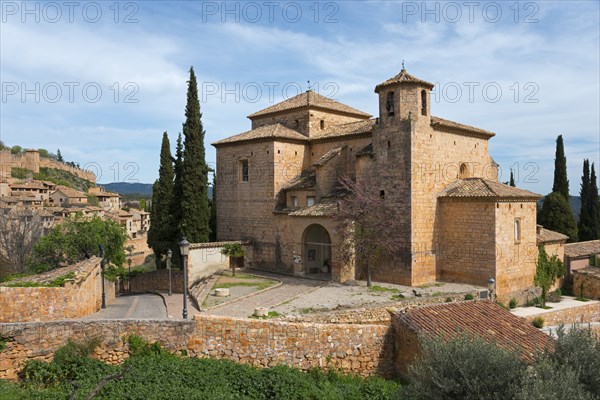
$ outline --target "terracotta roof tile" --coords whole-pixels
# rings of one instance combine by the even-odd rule
[[[534,327],[526,320],[514,315],[500,306],[490,301],[465,301],[461,302],[439,304],[414,308],[396,314],[398,318],[396,324],[402,324],[419,334],[426,334],[453,338],[461,332],[473,334],[481,337],[485,340],[495,341],[499,346],[509,349],[516,349],[521,351],[521,356],[528,361],[532,361],[537,351],[542,351],[547,346],[552,346],[553,342],[550,337]]]
[[[394,85],[400,83],[419,84],[429,88],[433,90],[434,84],[431,83],[418,78],[411,75],[403,68],[400,73],[389,79],[381,83],[376,86],[375,91],[377,93],[382,89],[387,86]]]
[[[572,258],[587,257],[593,254],[600,254],[600,240],[593,240],[589,241],[574,243],[569,243],[565,245],[565,255]]]
[[[485,137],[490,138],[496,135],[495,133],[485,130],[468,125],[448,120],[433,116],[431,116],[431,125],[434,129],[438,130],[454,132],[463,133],[467,133]]]
[[[44,190],[48,190],[48,189],[42,182],[34,181],[35,182],[14,183],[9,185],[11,189],[33,189]]]
[[[317,140],[331,138],[336,138],[345,136],[358,135],[368,133],[370,133],[376,121],[375,119],[370,119],[368,120],[360,121],[343,124],[335,125],[331,125],[326,129],[311,135],[310,140]]]
[[[82,198],[86,197],[86,194],[80,191],[63,186],[59,186],[56,190],[61,192],[66,196],[70,198]]]
[[[327,152],[316,161],[314,165],[317,167],[319,167],[325,164],[332,159],[339,155],[346,146],[347,145],[343,145],[330,150]]]
[[[300,109],[309,106],[316,107],[367,118],[372,116],[369,114],[361,111],[334,100],[321,95],[311,90],[300,94],[269,107],[249,115],[248,118],[253,119],[257,117],[263,116],[283,111],[287,111],[296,109]]]
[[[537,245],[551,242],[566,242],[569,238],[568,236],[561,233],[549,230],[544,228],[539,224],[537,227]]]
[[[526,199],[530,199],[537,200],[543,196],[532,192],[507,185],[497,182],[480,178],[468,178],[461,179],[451,184],[437,196],[440,198],[501,198]]]
[[[289,190],[310,189],[314,189],[316,185],[316,172],[314,168],[311,168],[304,171],[298,176],[292,179],[286,186],[281,189],[283,190]]]
[[[279,124],[270,125],[264,126],[248,131],[239,134],[231,137],[220,140],[211,144],[214,146],[245,141],[263,139],[290,139],[298,141],[308,142],[308,138],[300,133]]]

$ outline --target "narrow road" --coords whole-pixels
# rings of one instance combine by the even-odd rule
[[[152,294],[136,294],[117,297],[113,303],[107,305],[107,309],[103,309],[96,313],[82,318],[84,320],[115,319],[167,319],[167,311],[162,297]]]
[[[258,294],[243,298],[218,308],[206,311],[206,314],[235,317],[246,318],[252,315],[255,307],[273,307],[303,294],[305,294],[319,287],[328,284],[324,281],[304,279],[269,273],[248,271],[257,275],[279,280],[283,283],[276,288],[270,289]]]

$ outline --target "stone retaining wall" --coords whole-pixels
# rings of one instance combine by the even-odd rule
[[[590,267],[579,270],[573,270],[573,289],[574,295],[592,299],[600,299],[600,268],[596,267]],[[581,290],[583,284],[583,291]]]
[[[80,263],[81,274],[74,283],[66,283],[64,287],[0,287],[0,322],[10,322],[47,321],[68,318],[77,318],[91,314],[99,310],[101,306],[101,281],[99,257]],[[115,300],[115,286],[113,282],[105,281],[105,290],[107,304]]]
[[[116,365],[127,359],[127,337],[132,334],[140,335],[149,342],[159,342],[171,352],[186,351],[189,356],[202,358],[207,357],[231,360],[260,367],[269,367],[282,364],[306,370],[317,367],[338,369],[344,372],[366,375],[394,376],[393,360],[394,346],[389,326],[379,325],[315,324],[266,321],[210,316],[196,316],[194,321],[139,320],[59,321],[40,323],[12,323],[0,324],[0,334],[6,342],[6,347],[0,354],[0,379],[14,379],[26,360],[31,359],[50,360],[54,352],[71,338],[77,341],[98,337],[102,339],[102,343],[94,353],[94,357]]]
[[[169,287],[169,270],[158,270],[156,271],[146,272],[132,277],[129,281],[130,289],[131,293],[142,293],[150,291],[162,291],[167,292]],[[177,270],[172,270],[172,293],[183,293],[183,271]]]
[[[566,325],[577,323],[581,323],[600,322],[600,303],[594,303],[577,307],[552,311],[553,310],[531,316],[525,317],[530,322],[539,317],[543,317],[545,326],[555,326],[563,324]]]

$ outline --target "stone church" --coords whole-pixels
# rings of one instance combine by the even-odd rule
[[[303,275],[316,274],[339,282],[365,278],[361,266],[347,264],[338,252],[339,240],[331,215],[337,207],[340,176],[370,181],[401,223],[405,256],[395,258],[385,257],[372,267],[373,280],[415,286],[439,281],[468,283],[485,286],[490,275],[496,279],[498,295],[505,297],[532,287],[537,254],[536,237],[536,203],[540,195],[498,182],[498,167],[488,153],[488,142],[496,135],[489,131],[433,116],[431,112],[430,92],[435,85],[411,75],[403,68],[401,73],[375,86],[379,107],[378,117],[309,91],[249,115],[251,130],[213,143],[217,153],[218,240],[249,240],[253,249],[251,259],[253,267]]]

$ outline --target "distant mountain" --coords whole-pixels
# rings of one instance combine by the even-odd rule
[[[569,203],[575,217],[576,221],[579,221],[579,216],[581,209],[581,198],[578,196],[570,196]],[[543,204],[545,197],[538,201],[538,206],[541,208]]]
[[[108,191],[116,192],[122,195],[140,194],[146,197],[152,197],[152,184],[138,183],[116,182],[115,183],[101,184],[98,185],[104,187]],[[208,195],[211,199],[213,195],[213,189],[210,185],[208,189]]]
[[[122,195],[133,194],[140,194],[146,196],[152,196],[152,184],[140,183],[116,182],[115,183],[101,184],[98,185],[104,187],[108,191],[114,192],[118,193]]]

